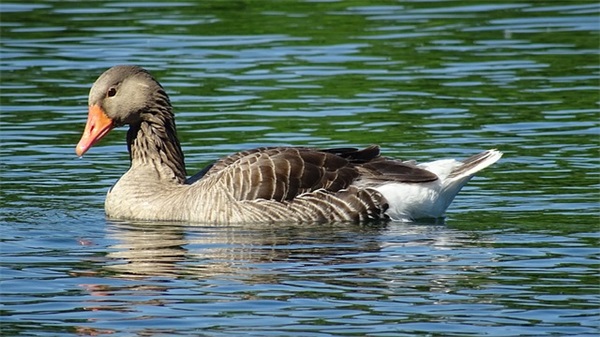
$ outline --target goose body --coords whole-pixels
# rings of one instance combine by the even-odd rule
[[[319,149],[296,147],[268,147],[239,152],[219,160],[192,177],[187,178],[183,154],[176,133],[174,117],[168,96],[160,84],[145,69],[135,66],[114,66],[99,77],[90,90],[88,122],[75,151],[80,156],[115,127],[128,124],[127,142],[131,163],[130,168],[108,191],[105,203],[107,217],[123,219],[190,221],[217,224],[259,222],[305,222],[360,221],[375,219],[409,220],[442,217],[456,195],[475,173],[499,160],[503,153],[496,150],[487,150],[461,161],[452,159],[440,160],[421,164],[382,157],[378,145],[360,149],[349,148]]]

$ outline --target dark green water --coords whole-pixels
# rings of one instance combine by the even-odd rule
[[[595,336],[599,331],[600,308],[599,263],[600,195],[599,58],[600,6],[594,1],[215,1],[193,2],[45,1],[0,3],[0,131],[1,161],[0,331],[7,336],[105,335],[118,336],[341,336],[480,336]],[[87,93],[94,80],[109,66],[126,63],[142,65],[152,71],[171,96],[190,173],[225,154],[262,145],[361,146],[379,143],[387,156],[424,161],[448,157],[461,158],[490,147],[504,151],[503,159],[477,176],[454,201],[443,224],[414,224],[210,227],[181,223],[132,223],[105,220],[103,206],[105,192],[128,167],[124,130],[115,130],[80,160],[73,154],[87,115]]]

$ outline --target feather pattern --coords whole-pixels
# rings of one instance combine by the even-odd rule
[[[363,221],[383,219],[408,220],[423,216],[437,217],[442,215],[460,188],[478,171],[498,160],[502,154],[494,150],[485,151],[462,161],[444,160],[421,164],[382,157],[378,146],[374,145],[361,149],[349,148],[318,149],[303,147],[265,147],[238,152],[214,162],[192,177],[187,178],[182,150],[177,137],[174,117],[168,96],[162,87],[147,71],[135,66],[116,66],[105,72],[94,84],[90,92],[90,117],[77,151],[83,153],[105,134],[104,129],[94,128],[94,120],[108,120],[109,126],[128,124],[127,142],[131,163],[130,168],[108,192],[105,204],[106,214],[112,218],[189,221],[219,224],[238,222],[300,222]],[[106,117],[97,119],[98,111]]]

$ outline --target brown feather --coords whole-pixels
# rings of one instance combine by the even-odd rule
[[[380,157],[379,146],[371,146],[361,150],[353,148],[338,148],[321,150],[298,147],[268,147],[239,152],[218,161],[205,174],[204,179],[219,179],[226,176],[230,181],[230,191],[236,200],[245,200],[262,199],[280,201],[290,201],[300,195],[323,189],[330,192],[336,192],[348,188],[358,180],[371,183],[379,181],[418,182],[426,182],[436,180],[436,175],[412,164]]]
[[[381,157],[361,165],[359,171],[367,179],[379,181],[391,181],[411,183],[419,183],[433,181],[437,180],[439,178],[434,173],[418,167],[411,163]]]

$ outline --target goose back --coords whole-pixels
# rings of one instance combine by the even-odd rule
[[[251,200],[260,199],[281,201],[290,201],[300,195],[322,189],[329,192],[337,192],[354,184],[364,186],[380,184],[385,181],[410,182],[426,182],[436,180],[436,175],[415,165],[397,160],[392,160],[381,157],[379,146],[370,146],[364,149],[348,148],[337,148],[320,150],[300,147],[280,147],[260,148],[239,152],[215,162],[201,179],[210,180],[223,180],[235,200]]]

